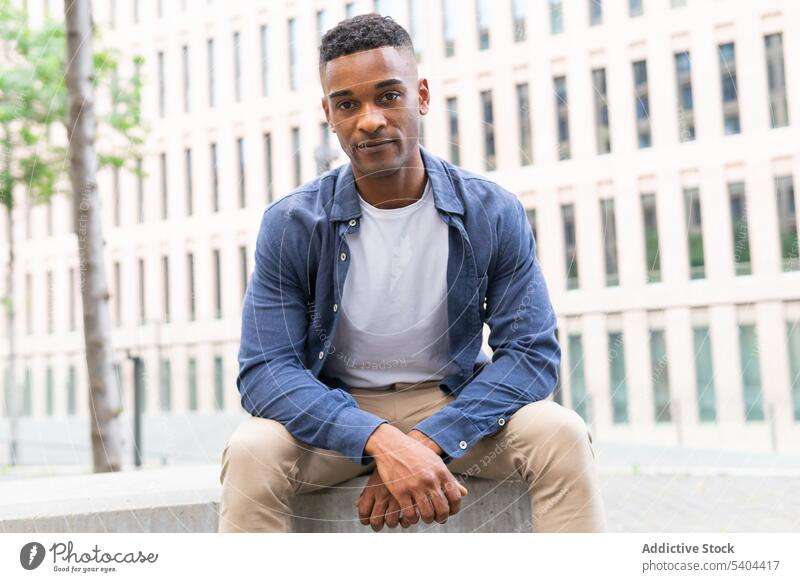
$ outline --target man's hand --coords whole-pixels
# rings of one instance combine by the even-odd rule
[[[366,444],[365,453],[374,458],[376,463],[376,472],[401,509],[416,506],[418,511],[408,515],[409,524],[417,523],[419,516],[426,523],[445,523],[448,517],[457,513],[460,509],[461,498],[467,494],[467,490],[453,476],[433,447],[439,447],[422,433],[413,430],[409,436],[390,424],[383,424],[376,429]],[[425,439],[432,442],[432,447],[428,442],[423,443]]]
[[[365,526],[370,525],[375,532],[380,531],[384,524],[391,528],[396,528],[399,522],[404,529],[412,524],[409,515],[416,514],[415,508],[411,506],[402,508],[402,518],[400,504],[391,494],[376,469],[372,474],[356,503],[361,524]],[[419,521],[415,518],[414,522]]]

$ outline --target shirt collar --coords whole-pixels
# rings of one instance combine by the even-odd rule
[[[428,152],[423,147],[419,146],[421,155],[427,176],[432,188],[434,200],[434,206],[441,211],[463,215],[463,205],[456,192],[450,175],[441,160]],[[334,190],[332,207],[329,221],[344,221],[361,215],[361,209],[355,185],[352,166],[349,162],[342,168]]]

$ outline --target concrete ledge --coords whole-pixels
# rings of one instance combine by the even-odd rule
[[[9,533],[37,532],[42,533],[71,532],[213,532],[217,530],[220,490],[218,464],[133,471],[110,474],[91,474],[0,482],[0,532]],[[526,486],[520,481],[498,482],[471,477],[464,483],[470,492],[459,514],[445,524],[419,524],[407,530],[398,529],[383,531],[458,532],[501,532],[530,531],[530,502]],[[294,506],[294,532],[371,532],[370,528],[362,526],[357,520],[354,503],[368,479],[364,476],[323,491],[297,496]]]

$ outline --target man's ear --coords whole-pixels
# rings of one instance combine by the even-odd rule
[[[419,80],[419,85],[418,89],[419,97],[419,113],[422,115],[427,115],[429,108],[430,96],[430,92],[427,79],[424,78]]]
[[[334,134],[336,131],[334,125],[330,119],[330,114],[328,105],[327,98],[323,96],[321,100],[321,104],[326,117],[327,122],[330,129]]]

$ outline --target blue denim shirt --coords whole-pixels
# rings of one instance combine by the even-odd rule
[[[514,195],[485,178],[458,168],[420,148],[425,169],[433,190],[434,203],[441,219],[449,226],[449,250],[447,272],[447,302],[449,354],[458,371],[442,379],[439,387],[456,396],[455,400],[415,426],[442,447],[445,463],[462,456],[483,437],[500,431],[508,418],[523,405],[546,398],[556,386],[561,350],[555,335],[556,319],[535,252],[535,241],[523,207]],[[336,329],[350,258],[346,235],[359,229],[361,210],[350,163],[325,173],[269,206],[263,214],[255,251],[255,266],[244,300],[237,383],[243,408],[251,415],[278,420],[297,439],[312,446],[337,451],[357,463],[368,465],[373,459],[364,453],[365,444],[375,429],[385,420],[360,408],[341,380],[320,375],[327,356],[335,352]],[[483,322],[490,327],[491,362],[481,350]]]

